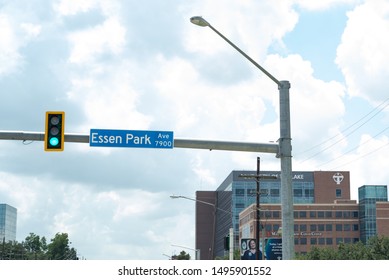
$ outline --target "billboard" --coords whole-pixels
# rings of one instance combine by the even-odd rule
[[[258,260],[258,259],[262,260],[262,252],[263,251],[259,250],[259,256],[257,255],[258,253],[258,248],[257,243],[255,239],[241,239],[240,247],[241,255],[241,259],[244,260]]]
[[[282,260],[282,239],[280,238],[270,238],[266,240],[265,255],[267,260]]]
[[[240,240],[240,244],[241,260],[255,260],[259,259],[260,260],[264,259],[269,260],[282,260],[282,238],[268,238],[264,240],[264,246],[262,246],[262,240],[260,242],[258,251],[257,243],[255,239],[251,238],[245,239],[245,238]],[[264,247],[265,253],[264,258],[263,258],[261,249]],[[259,257],[256,255],[259,250]]]

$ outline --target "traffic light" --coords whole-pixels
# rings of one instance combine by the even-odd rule
[[[228,251],[230,248],[230,236],[229,234],[225,236],[224,239],[224,250]]]
[[[64,151],[64,139],[65,135],[64,132],[64,128],[65,112],[56,112],[50,111],[46,113],[45,131],[44,142],[44,151]]]

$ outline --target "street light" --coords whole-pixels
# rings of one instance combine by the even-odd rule
[[[293,209],[292,176],[292,155],[290,119],[290,110],[289,93],[290,85],[289,81],[279,81],[251,58],[216,29],[206,20],[199,16],[190,17],[190,21],[194,24],[203,27],[209,27],[235,49],[259,69],[268,77],[277,84],[279,92],[280,114],[280,137],[278,141],[278,151],[276,155],[280,159],[281,169],[281,199],[282,221],[283,232],[282,239],[282,251],[283,259],[290,260],[294,258],[294,232]]]
[[[196,199],[185,196],[179,195],[172,195],[169,197],[173,199],[177,199],[179,198],[191,200],[197,202],[195,203],[200,203],[205,204],[211,206],[215,209],[214,216],[217,210],[228,214],[232,216],[233,212],[229,211],[216,207],[216,205],[212,203]],[[229,259],[232,260],[233,260],[233,249],[234,245],[233,240],[234,240],[233,235],[233,230],[234,229],[230,228],[229,233],[230,238],[229,249]],[[200,249],[195,253],[197,253],[199,258],[197,259],[200,259]],[[215,236],[215,231],[214,234]]]
[[[175,199],[181,198],[190,200],[204,204],[211,206],[218,210],[229,214],[232,215],[232,213],[233,212],[229,211],[216,207],[216,205],[208,202],[199,200],[185,196],[179,195],[171,195],[170,198]]]
[[[200,260],[200,249],[196,249],[184,246],[173,244],[171,244],[171,246],[176,247],[187,249],[194,251],[195,251],[195,260]]]

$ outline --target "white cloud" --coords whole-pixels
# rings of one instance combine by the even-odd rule
[[[239,43],[239,47],[255,59],[261,59],[265,54],[267,49],[272,43],[277,42],[282,44],[282,38],[285,34],[293,29],[298,20],[298,14],[292,9],[291,5],[274,5],[261,1],[250,0],[242,1],[231,1],[219,0],[217,1],[203,1],[200,5],[193,7],[192,16],[202,16],[215,28],[235,44]],[[186,48],[191,51],[196,52],[200,51],[205,54],[229,53],[233,52],[232,48],[228,46],[226,42],[207,27],[197,27],[189,24],[186,28],[185,38]],[[261,34],[257,37],[253,34]]]
[[[313,11],[322,10],[328,9],[337,5],[341,5],[346,4],[350,5],[359,3],[363,0],[328,0],[324,1],[310,0],[295,0],[295,2],[303,8],[309,10]]]
[[[24,30],[27,36],[27,37],[34,38],[38,36],[41,32],[41,25],[34,24],[30,23],[21,23],[21,29]]]
[[[5,74],[9,74],[18,69],[23,60],[18,50],[20,46],[20,42],[18,37],[15,33],[14,27],[12,26],[12,22],[7,15],[0,14],[0,36],[1,40],[0,49],[0,76]]]
[[[97,56],[108,54],[116,55],[120,54],[125,43],[125,36],[126,32],[125,29],[116,18],[109,18],[102,24],[87,30],[79,31],[70,34],[69,39],[73,46],[69,59],[71,63],[81,64],[94,62]]]
[[[389,58],[386,53],[389,48],[389,38],[383,34],[389,34],[389,3],[384,0],[374,0],[372,1],[367,1],[362,5],[356,7],[353,11],[348,13],[348,22],[342,37],[342,41],[337,51],[337,57],[336,61],[344,75],[348,89],[348,93],[352,96],[357,96],[362,97],[376,104],[386,99],[387,95],[384,89],[389,86],[387,77],[389,76]]]
[[[59,1],[53,5],[55,10],[60,14],[65,16],[74,15],[81,12],[86,12],[98,6],[99,2],[100,1],[92,0],[80,0],[76,1],[70,0],[63,0]]]

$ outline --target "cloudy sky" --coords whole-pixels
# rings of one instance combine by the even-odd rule
[[[352,199],[357,199],[357,188],[365,184],[388,184],[389,130],[389,37],[389,2],[385,0],[335,0],[321,1],[299,0],[197,0],[191,1],[73,0],[0,0],[0,131],[44,131],[45,111],[62,110],[66,112],[66,133],[89,134],[90,129],[161,130],[173,131],[176,138],[270,143],[279,138],[279,98],[276,84],[264,75],[209,28],[195,26],[188,21],[191,16],[200,15],[280,80],[290,81],[293,158],[293,170],[306,171],[322,170],[351,171]],[[172,194],[194,197],[196,190],[215,190],[233,169],[256,170],[256,156],[261,156],[261,169],[280,170],[279,160],[272,154],[198,150],[176,148],[171,150],[91,147],[87,144],[66,143],[64,153],[44,153],[43,142],[28,142],[0,140],[0,203],[6,203],[18,208],[17,240],[22,241],[31,232],[51,239],[57,232],[67,232],[73,245],[80,255],[88,259],[167,259],[163,254],[177,254],[183,249],[174,245],[194,248],[194,201],[182,199],[171,200]]]

